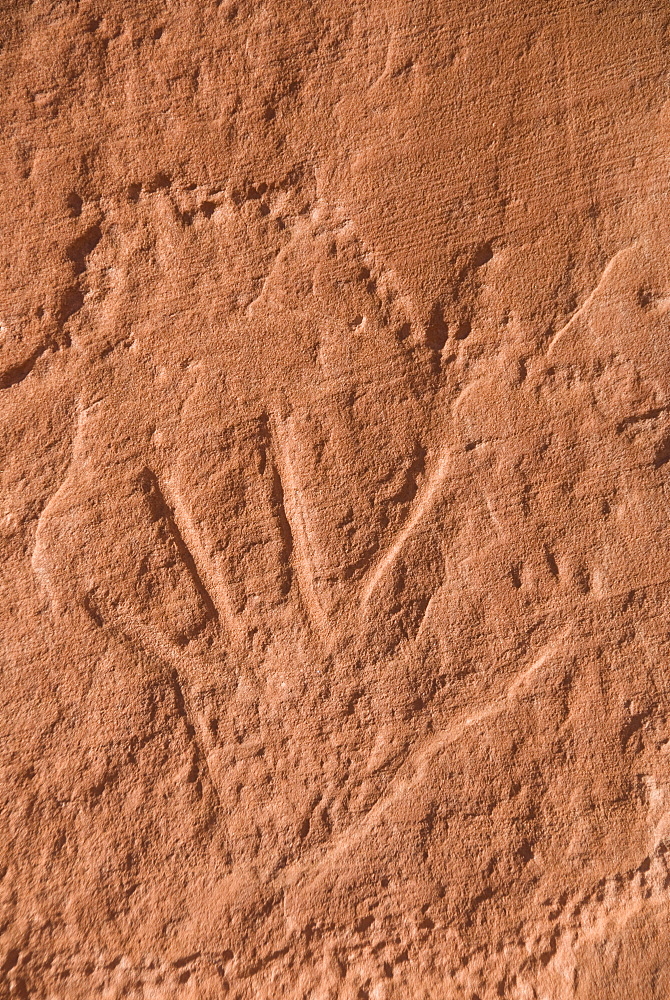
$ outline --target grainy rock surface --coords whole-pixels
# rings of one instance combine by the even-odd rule
[[[670,254],[670,11],[665,0],[457,3],[453,0],[173,0],[5,0],[1,10],[0,295],[2,742],[0,998],[189,1000],[666,1000],[670,995]]]

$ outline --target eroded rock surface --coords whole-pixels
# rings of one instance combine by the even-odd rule
[[[196,0],[11,0],[0,15],[2,101],[0,291],[2,742],[0,997],[288,1000],[666,1000],[670,993],[670,189],[670,13],[666,2],[527,2]]]

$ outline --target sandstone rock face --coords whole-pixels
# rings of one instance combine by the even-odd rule
[[[670,199],[670,12],[665,0],[599,2],[231,0],[10,0],[0,13],[2,102],[0,290],[2,745],[0,997],[287,1000],[666,1000],[670,995]]]

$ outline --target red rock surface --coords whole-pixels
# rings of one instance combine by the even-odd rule
[[[669,471],[670,467],[670,192],[668,187],[670,17],[667,2],[506,2],[203,0],[8,0],[0,14],[2,103],[1,390],[3,460],[1,521],[2,745],[0,997],[57,1000],[100,998],[289,1000],[666,1000],[670,995]]]

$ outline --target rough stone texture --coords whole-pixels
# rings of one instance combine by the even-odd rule
[[[5,0],[0,17],[2,88],[0,370],[3,457],[1,518],[2,744],[0,997],[54,1000],[101,998],[288,1000],[666,1000],[670,995],[670,514],[669,10],[666,0],[459,2],[452,0],[222,0]]]

